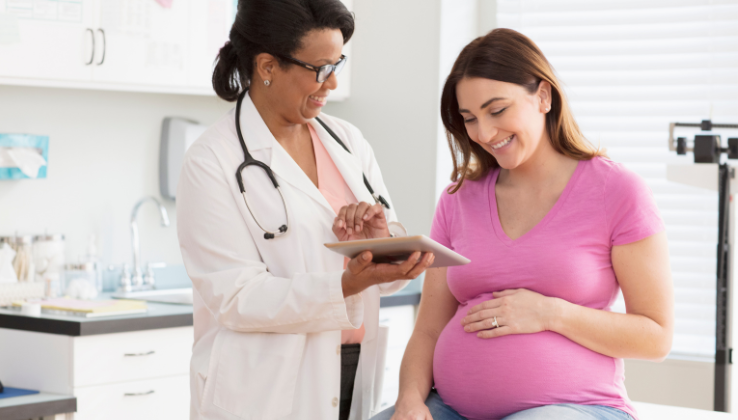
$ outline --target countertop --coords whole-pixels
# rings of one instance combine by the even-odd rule
[[[32,418],[37,418],[59,414],[76,412],[77,408],[77,401],[75,397],[41,392],[43,393],[17,397],[0,399],[0,419],[7,420],[26,420]]]
[[[193,309],[191,305],[183,305],[148,302],[148,309],[146,313],[96,318],[86,318],[78,316],[71,316],[43,314],[39,317],[32,317],[21,315],[18,309],[0,308],[0,328],[73,336],[83,336],[188,326],[193,326]],[[420,291],[419,283],[410,285],[394,295],[381,298],[380,307],[387,307],[409,305],[417,305],[420,300]]]

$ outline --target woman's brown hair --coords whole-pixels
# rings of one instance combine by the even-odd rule
[[[456,85],[464,78],[484,78],[521,85],[531,94],[536,92],[541,81],[547,81],[551,86],[551,110],[546,115],[546,127],[547,133],[555,150],[564,155],[577,160],[589,160],[596,156],[603,156],[604,152],[592,146],[583,135],[574,119],[559,82],[550,64],[535,43],[523,34],[510,29],[498,28],[481,37],[476,38],[463,49],[456,61],[444,85],[441,101],[441,117],[446,130],[454,165],[451,180],[456,183],[447,190],[452,194],[459,190],[466,179],[477,180],[499,165],[494,157],[469,138],[458,104],[456,93]]]

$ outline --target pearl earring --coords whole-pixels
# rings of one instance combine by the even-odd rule
[[[270,82],[271,83],[269,80],[265,80],[264,83],[265,86],[270,86]]]
[[[545,112],[548,112],[550,109],[550,107],[547,107],[545,110]]]

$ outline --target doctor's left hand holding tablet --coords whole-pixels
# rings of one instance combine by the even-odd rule
[[[193,284],[195,337],[191,366],[191,420],[284,419],[367,419],[378,411],[387,330],[378,325],[379,297],[397,292],[434,262],[432,255],[414,255],[402,264],[375,264],[366,251],[348,262],[322,245],[327,242],[403,235],[371,146],[354,125],[320,112],[348,58],[341,51],[354,32],[354,17],[339,0],[240,0],[230,39],[219,52],[213,75],[213,87],[220,98],[237,103],[234,109],[212,125],[187,151],[179,181],[177,195],[178,234],[183,260]]]

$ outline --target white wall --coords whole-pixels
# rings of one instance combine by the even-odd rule
[[[401,222],[407,227],[410,233],[428,234],[435,206],[435,166],[439,108],[438,78],[440,26],[440,0],[354,0],[354,10],[356,17],[356,30],[352,42],[352,54],[351,97],[344,102],[327,104],[325,112],[347,120],[357,126],[372,145]]]
[[[145,195],[159,196],[158,168],[160,125],[165,116],[183,116],[209,125],[233,106],[214,97],[111,92],[101,91],[0,86],[0,132],[46,135],[50,136],[48,178],[37,180],[0,181],[0,235],[18,233],[29,234],[48,232],[65,234],[67,238],[67,260],[75,260],[86,251],[88,234],[96,234],[104,262],[118,264],[131,261],[129,222],[133,204]],[[174,202],[166,201],[172,225],[168,228],[160,228],[157,208],[150,203],[142,207],[139,215],[142,257],[144,261],[162,261],[172,264],[182,264],[177,240]]]

